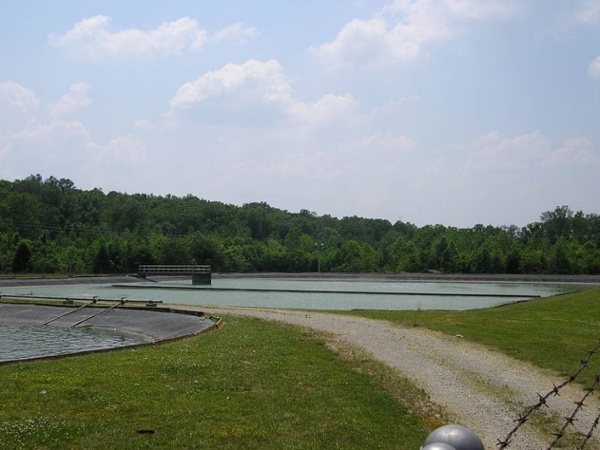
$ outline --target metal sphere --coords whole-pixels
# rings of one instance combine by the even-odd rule
[[[433,444],[444,444],[448,445],[455,450],[485,450],[482,442],[476,434],[464,427],[457,425],[445,425],[434,430],[426,439],[424,445],[424,449]]]
[[[457,450],[452,446],[448,444],[442,443],[432,443],[434,444],[429,444],[424,447],[421,447],[421,450]]]

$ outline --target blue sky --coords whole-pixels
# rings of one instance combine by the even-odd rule
[[[0,3],[0,179],[15,180],[34,174],[72,179],[80,189],[193,196],[239,205],[260,200],[293,213],[303,209],[339,217],[357,216],[466,227],[478,224],[523,226],[539,219],[539,214],[563,204],[588,213],[600,213],[600,0],[441,0],[219,1],[12,1]]]

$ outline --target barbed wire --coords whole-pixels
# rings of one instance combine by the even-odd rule
[[[563,382],[557,386],[553,386],[553,389],[543,395],[537,394],[539,399],[537,403],[528,408],[526,412],[518,417],[516,426],[511,430],[503,440],[498,440],[499,450],[503,450],[508,448],[513,437],[518,431],[530,418],[536,411],[547,405],[547,400],[551,397],[559,396],[560,390],[566,386],[574,382],[584,370],[588,367],[590,360],[600,349],[600,341],[592,350],[588,351],[580,366],[577,371]],[[570,415],[565,418],[565,423],[557,433],[554,433],[555,439],[546,450],[552,450],[565,435],[566,430],[574,421],[577,414],[582,410],[585,401],[596,389],[600,383],[600,375],[596,375],[593,383],[586,391],[581,400],[575,403],[576,407]],[[592,423],[588,432],[584,437],[581,444],[576,450],[582,450],[597,429],[600,422],[600,411]]]
[[[593,422],[588,432],[585,436],[583,441],[581,445],[578,450],[583,449],[583,448],[592,436],[592,435],[594,431],[598,426],[600,421],[600,411]]]

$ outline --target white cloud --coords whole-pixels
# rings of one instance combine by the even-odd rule
[[[367,149],[378,149],[379,152],[394,156],[400,154],[413,152],[416,148],[416,143],[412,138],[405,136],[397,136],[388,134],[376,133],[367,137],[367,138],[360,142],[360,147]]]
[[[567,166],[583,168],[587,168],[600,166],[600,157],[592,141],[586,137],[574,137],[565,140],[559,147],[549,137],[538,131],[513,137],[505,137],[496,132],[481,137],[468,146],[457,147],[438,160],[444,163],[430,165],[428,170],[439,175],[444,172],[453,179],[448,183],[455,186],[460,185],[468,185],[474,182],[481,183],[486,181],[508,179],[525,175],[541,174],[554,168]]]
[[[90,159],[93,163],[107,165],[111,165],[115,163],[123,163],[130,166],[138,166],[145,162],[146,158],[146,148],[143,142],[132,135],[124,135],[110,141],[107,145],[103,146],[93,143],[88,143],[87,147]]]
[[[29,126],[14,134],[15,141],[44,142],[48,142],[74,138],[87,140],[89,135],[84,124],[79,121],[72,121],[54,120],[46,123],[39,123]]]
[[[40,103],[36,94],[31,90],[13,81],[7,81],[5,82],[0,82],[0,146],[2,146],[2,140],[8,140],[12,134],[35,121],[40,107]],[[2,153],[7,153],[6,147]]]
[[[87,96],[90,86],[86,83],[79,83],[71,85],[69,93],[61,97],[56,103],[49,106],[48,111],[49,116],[54,117],[64,117],[90,105],[93,101]]]
[[[151,129],[152,125],[151,121],[149,119],[143,118],[141,119],[136,120],[132,123],[135,128],[144,129]]]
[[[472,20],[481,20],[490,18],[505,17],[510,16],[515,10],[515,5],[513,5],[511,1],[489,0],[485,1],[475,0],[446,0],[447,7],[452,14],[458,18]]]
[[[289,116],[295,121],[303,123],[321,124],[333,118],[340,117],[353,110],[357,107],[358,103],[352,95],[332,95],[330,94],[325,96],[313,103],[295,102],[291,103],[288,109]]]
[[[477,223],[507,224],[507,220],[519,224],[526,224],[528,215],[532,214],[531,205],[540,210],[562,204],[578,205],[590,201],[598,190],[594,176],[600,166],[600,151],[588,137],[571,137],[558,144],[542,132],[536,131],[515,136],[505,136],[497,132],[493,132],[479,138],[469,144],[453,146],[440,150],[432,159],[430,154],[423,169],[417,168],[415,172],[420,199],[428,198],[437,209],[435,215],[443,219],[441,223],[451,223],[461,217],[468,217],[470,209],[475,208],[477,212]]]
[[[187,49],[198,50],[207,42],[207,33],[199,27],[196,21],[188,17],[171,22],[166,22],[151,31],[144,31],[137,29],[130,29],[114,32],[109,30],[111,18],[104,16],[94,16],[78,22],[64,34],[58,36],[52,35],[48,37],[50,44],[63,49],[71,58],[98,62],[111,59],[138,58],[151,58],[156,56],[177,55]]]
[[[113,170],[123,170],[132,166],[138,166],[145,161],[145,146],[137,139],[129,134],[110,141],[107,145],[100,146],[93,142],[85,124],[81,121],[69,117],[92,102],[87,95],[90,86],[85,83],[73,84],[67,94],[63,96],[55,103],[40,108],[40,103],[36,95],[32,90],[13,82],[0,83],[0,177],[14,177],[25,176],[31,173],[60,173],[67,177],[88,168],[90,174],[94,172],[94,167],[101,164]]]
[[[39,108],[39,101],[35,93],[29,89],[19,84],[12,81],[8,81],[4,82],[0,82],[0,109],[10,112],[15,112],[23,114],[29,113],[35,111]]]
[[[415,161],[412,154],[417,147],[415,141],[408,136],[377,132],[357,139],[344,145],[344,151],[340,153],[339,158],[345,176],[364,182],[368,181],[370,185],[376,185],[381,183],[394,186],[396,175],[403,179],[405,175],[398,174],[408,172],[407,160]]]
[[[222,126],[234,123],[239,125],[283,121],[287,129],[273,128],[272,134],[289,134],[295,127],[297,132],[307,132],[307,127],[315,128],[336,120],[350,120],[350,116],[357,110],[358,102],[353,95],[338,95],[328,94],[313,102],[303,102],[295,98],[289,78],[276,60],[262,61],[250,60],[242,64],[228,64],[217,70],[206,73],[197,79],[181,86],[170,101],[170,110],[166,113],[167,125],[178,124],[177,117],[185,111],[192,111],[191,115],[196,121],[216,124]]]
[[[442,1],[424,0],[396,0],[385,7],[373,18],[366,20],[355,19],[345,25],[333,41],[311,48],[310,51],[322,60],[326,65],[334,68],[351,67],[361,67],[376,68],[406,62],[420,55],[431,46],[448,40],[461,31],[460,25],[466,21],[475,21],[507,16],[513,11],[509,2],[491,1],[483,3],[472,0],[446,0]]]
[[[535,132],[510,138],[502,137],[498,132],[493,132],[478,139],[471,147],[474,151],[468,158],[462,167],[462,171],[467,173],[492,171],[523,170],[537,164],[543,156],[550,148],[550,141],[538,131]]]
[[[590,64],[588,68],[588,71],[591,77],[598,78],[600,78],[600,56],[599,56],[593,60]]]
[[[387,22],[381,18],[374,18],[368,21],[354,20],[345,25],[338,34],[335,40],[329,43],[325,43],[310,50],[328,65],[335,68],[353,66],[368,66],[373,67],[384,65],[390,61],[392,47],[389,42],[390,31]],[[399,49],[395,52],[403,51],[406,58],[413,56],[416,51],[414,43],[408,42]]]
[[[85,147],[90,138],[84,124],[78,121],[51,120],[53,121],[35,121],[24,128],[12,134],[9,139],[9,149],[3,159],[0,174],[9,173],[16,176],[24,176],[31,173],[38,173],[63,174],[67,176],[76,171],[85,159]]]
[[[195,81],[187,83],[180,87],[170,102],[171,109],[189,108],[211,98],[234,94],[240,102],[261,101],[280,103],[289,101],[291,93],[291,88],[287,77],[283,72],[282,68],[278,62],[274,60],[263,62],[255,60],[250,60],[241,65],[233,64],[228,64],[216,71],[206,73]]]
[[[246,160],[236,165],[235,170],[242,176],[249,173],[254,177],[273,176],[284,178],[303,177],[309,174],[318,178],[331,177],[334,171],[330,170],[331,160],[323,152],[316,152],[316,153],[284,155],[283,160],[269,161],[264,164],[253,160]]]
[[[600,21],[600,0],[589,0],[584,3],[582,7],[577,13],[577,18],[579,22],[583,23],[592,24]]]
[[[568,139],[564,142],[563,146],[553,151],[543,162],[544,165],[551,166],[590,166],[588,165],[600,166],[600,155],[594,152],[594,145],[592,141],[585,137],[576,137]]]
[[[255,28],[245,27],[240,23],[236,23],[223,28],[215,33],[210,38],[211,40],[218,43],[225,42],[231,42],[240,45],[247,43],[252,38],[256,37],[260,32]]]

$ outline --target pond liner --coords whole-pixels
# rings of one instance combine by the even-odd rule
[[[121,333],[141,335],[147,337],[144,343],[115,347],[71,352],[71,353],[28,358],[6,361],[0,361],[0,365],[40,359],[47,359],[107,351],[111,351],[166,342],[202,334],[219,328],[221,318],[214,316],[206,316],[202,313],[194,311],[176,310],[169,308],[146,308],[124,307],[108,311],[105,306],[96,305],[87,307],[94,317],[88,317],[85,327],[77,327],[82,328],[117,330]],[[43,326],[48,319],[56,316],[60,309],[80,309],[71,306],[55,305],[43,305],[32,303],[6,303],[0,302],[0,323],[39,326]],[[58,319],[46,327],[69,327],[86,315],[85,311],[68,315],[58,314],[63,317]],[[100,317],[97,311],[105,311]]]

